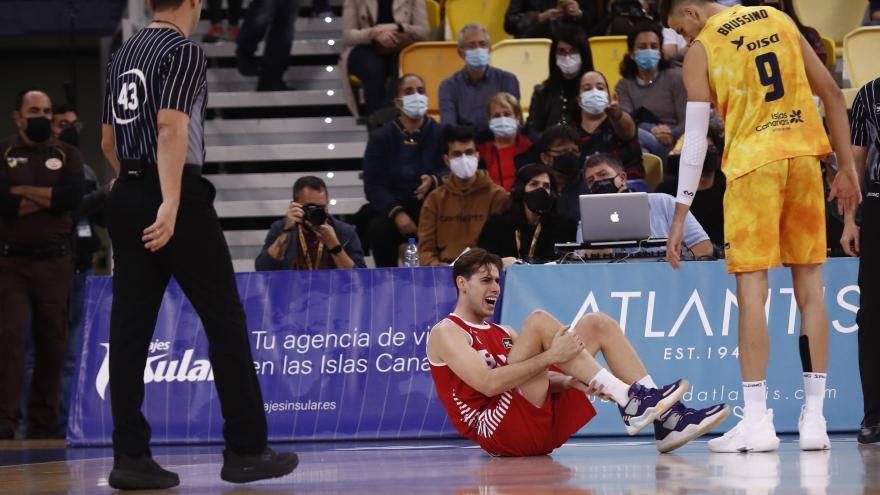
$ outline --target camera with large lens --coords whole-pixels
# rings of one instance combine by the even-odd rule
[[[310,203],[303,206],[304,218],[310,223],[315,226],[323,225],[327,220],[328,216],[324,206],[318,204]]]

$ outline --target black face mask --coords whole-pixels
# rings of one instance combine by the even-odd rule
[[[63,130],[59,135],[58,138],[61,141],[69,144],[75,147],[79,147],[79,133],[76,129],[71,127]]]
[[[569,178],[577,176],[580,172],[581,169],[580,164],[580,158],[579,154],[571,153],[566,153],[554,157],[553,168]]]
[[[539,188],[528,192],[523,195],[523,198],[525,206],[534,213],[538,215],[543,215],[549,212],[552,208],[555,202],[555,198],[543,188]]]
[[[46,141],[50,138],[52,130],[51,129],[51,121],[45,117],[31,117],[27,119],[27,124],[25,131],[26,136],[32,141],[38,143],[42,143]]]
[[[590,187],[590,194],[598,194],[619,193],[619,188],[615,184],[616,176],[611,178],[602,180],[598,180],[592,183]]]

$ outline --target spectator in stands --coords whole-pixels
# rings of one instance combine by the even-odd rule
[[[772,7],[782,11],[788,15],[793,20],[820,60],[824,63],[827,58],[827,52],[821,41],[821,35],[816,29],[803,25],[799,19],[794,9],[792,0],[746,0],[741,3],[747,6],[763,6]]]
[[[52,137],[52,107],[50,97],[42,90],[28,90],[17,94],[13,116],[18,133],[0,141],[0,151],[5,163],[0,169],[0,312],[0,439],[12,439],[19,421],[24,377],[24,344],[28,320],[34,337],[36,356],[27,411],[27,433],[30,438],[54,437],[58,418],[61,373],[66,347],[68,302],[73,274],[71,233],[73,229],[72,214],[82,198],[83,190],[82,156],[76,148]]]
[[[627,175],[621,162],[613,155],[604,153],[589,156],[584,165],[584,175],[591,194],[623,193],[630,191],[627,185]],[[648,194],[651,231],[651,237],[656,238],[667,238],[672,224],[676,202],[675,197],[657,192]],[[685,223],[683,244],[693,254],[696,259],[705,259],[714,257],[713,247],[709,237],[692,214],[688,213]],[[582,229],[578,229],[578,243],[583,241]],[[665,247],[656,248],[658,253],[665,253]]]
[[[516,260],[522,260],[529,263],[541,263],[556,260],[555,243],[572,242],[576,236],[576,222],[556,213],[557,196],[555,179],[552,169],[542,164],[530,164],[518,170],[506,212],[490,216],[485,225],[478,241],[479,246],[503,258],[505,266],[512,264]]]
[[[650,19],[648,12],[645,8],[643,1],[639,0],[609,0],[606,5],[604,17],[600,19],[592,29],[592,31],[587,31],[589,36],[604,35],[627,35],[635,25]]]
[[[870,0],[870,11],[868,21],[868,25],[875,25],[880,24],[880,0]]]
[[[533,138],[526,136],[520,131],[523,121],[522,112],[519,103],[514,96],[508,93],[503,92],[495,95],[491,98],[487,107],[489,119],[489,127],[494,139],[483,142],[477,147],[492,181],[509,191],[513,185],[517,169],[527,164],[535,162],[538,158],[534,151]]]
[[[691,206],[690,211],[705,230],[716,249],[723,249],[724,243],[724,228],[723,199],[726,188],[726,179],[721,170],[721,160],[723,145],[723,140],[720,134],[710,130],[708,137],[708,147],[698,187],[698,191]],[[678,165],[683,137],[669,155],[666,178],[657,188],[657,192],[666,193],[673,197],[677,196],[678,174]]]
[[[283,219],[273,222],[267,235],[262,249],[255,262],[256,271],[339,269],[366,268],[362,247],[354,227],[328,214],[329,197],[326,185],[322,179],[314,176],[306,176],[298,179],[293,186],[293,201],[289,204]]]
[[[373,131],[370,135],[364,156],[363,175],[365,194],[369,203],[366,218],[357,224],[366,226],[365,233],[377,267],[393,267],[398,265],[398,246],[419,233],[417,224],[424,199],[431,190],[439,185],[448,171],[443,159],[446,146],[442,126],[426,115],[428,104],[424,81],[418,75],[408,74],[400,78],[394,102],[400,113],[398,118]]]
[[[282,79],[287,68],[294,37],[295,22],[298,12],[299,0],[251,0],[241,30],[236,40],[237,45],[236,54],[239,73],[248,76],[259,76],[256,91],[286,91],[290,89]],[[255,55],[258,45],[265,37],[265,43],[261,62],[257,61]]]
[[[464,125],[472,127],[478,132],[484,132],[488,127],[488,120],[485,109],[491,97],[500,92],[510,93],[519,101],[520,95],[518,78],[513,74],[489,65],[490,53],[490,40],[487,30],[480,24],[468,24],[463,27],[458,35],[458,51],[461,58],[465,60],[465,67],[442,82],[439,88],[439,110],[442,123],[452,125]]]
[[[579,105],[581,110],[581,116],[577,126],[582,159],[596,153],[612,153],[623,163],[629,179],[641,180],[645,177],[636,125],[631,116],[622,110],[616,97],[610,97],[607,80],[601,72],[591,71],[584,74],[580,79]]]
[[[94,171],[88,164],[84,163],[84,196],[74,214],[73,223],[74,253],[74,272],[72,288],[69,301],[67,348],[62,371],[60,414],[56,436],[63,437],[66,433],[71,394],[72,381],[81,346],[85,291],[87,277],[94,275],[95,254],[102,248],[102,243],[94,228],[105,225],[103,213],[110,185],[101,187]],[[76,109],[61,104],[53,109],[53,135],[60,141],[79,149],[79,138],[82,128]]]
[[[239,23],[241,16],[242,0],[226,0],[228,19],[228,26],[224,36],[224,31],[222,23],[222,0],[206,0],[207,8],[207,15],[211,25],[208,31],[203,37],[203,41],[207,43],[214,43],[223,39],[235,42],[240,32]]]
[[[429,28],[424,0],[345,0],[343,7],[343,31],[345,46],[339,64],[348,102],[353,114],[360,115],[349,82],[349,74],[356,76],[362,84],[364,99],[364,114],[369,115],[379,109],[390,105],[398,74],[400,51],[414,42],[427,40]]]
[[[574,222],[580,221],[580,214],[578,196],[589,193],[583,178],[578,133],[571,125],[556,125],[547,129],[542,136],[540,146],[541,150],[540,159],[542,163],[552,169],[558,198],[557,202],[556,213]]]
[[[549,67],[549,77],[541,84],[536,86],[532,95],[526,127],[532,132],[540,134],[553,125],[568,125],[579,120],[580,114],[578,105],[579,83],[580,78],[584,73],[593,70],[592,56],[583,30],[576,26],[562,25],[556,31],[556,37],[552,40],[548,63]]]
[[[489,216],[502,211],[510,196],[503,188],[492,182],[486,170],[478,170],[479,153],[476,144],[476,135],[472,128],[461,126],[447,127],[446,139],[448,150],[444,160],[452,172],[440,187],[430,193],[426,199],[420,215],[418,248],[420,253],[420,261],[423,266],[433,266],[451,263],[467,248],[476,246],[480,234]]]
[[[598,9],[595,1],[585,0],[511,0],[505,15],[504,28],[507,33],[512,35],[516,38],[554,38],[559,27],[565,24],[579,26],[586,30],[591,28],[598,18]]]
[[[668,154],[684,131],[687,96],[682,77],[681,69],[671,67],[661,51],[662,31],[660,26],[652,22],[645,22],[636,26],[627,37],[628,53],[624,56],[620,66],[621,79],[617,84],[615,90],[621,110],[630,115],[638,127],[638,139],[643,150],[656,155],[665,161]]]

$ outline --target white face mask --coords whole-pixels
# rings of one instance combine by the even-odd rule
[[[478,165],[478,157],[475,153],[474,155],[463,155],[460,157],[449,159],[449,165],[451,170],[454,175],[460,179],[467,180],[471,178],[475,175]]]
[[[401,111],[408,117],[412,119],[420,119],[426,114],[428,107],[428,97],[425,95],[417,93],[403,96],[401,99],[402,103]]]
[[[593,114],[600,114],[608,107],[608,94],[606,91],[598,89],[593,89],[580,94],[580,102],[579,102],[582,109],[588,113]]]
[[[573,76],[578,74],[582,65],[580,54],[576,53],[574,54],[562,56],[558,55],[556,57],[556,63],[563,75],[568,76]]]
[[[517,120],[511,117],[497,117],[489,120],[489,127],[492,133],[497,137],[510,137],[516,135],[518,124]]]

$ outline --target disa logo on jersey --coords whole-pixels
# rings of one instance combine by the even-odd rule
[[[209,361],[205,359],[193,360],[194,349],[186,349],[181,359],[166,359],[170,353],[168,352],[148,357],[144,371],[144,384],[157,383],[214,381],[213,371]],[[101,399],[105,399],[106,388],[109,383],[109,343],[100,343],[106,352],[103,361],[96,377],[95,386],[97,392]],[[150,353],[165,351],[170,351],[170,342],[155,342],[150,344]]]

